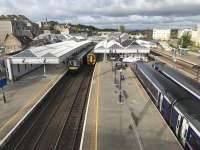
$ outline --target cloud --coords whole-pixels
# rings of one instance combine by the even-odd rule
[[[45,17],[63,22],[65,21],[75,23],[82,23],[94,25],[100,27],[115,27],[119,24],[123,24],[129,28],[151,28],[157,26],[177,26],[181,24],[184,25],[192,25],[200,21],[200,0],[194,0],[193,1],[187,0],[181,0],[177,1],[173,0],[99,0],[58,0],[0,0],[0,14],[22,14],[27,16],[36,21],[40,20],[44,20]]]

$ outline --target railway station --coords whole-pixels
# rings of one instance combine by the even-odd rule
[[[156,0],[109,0],[105,1],[83,0],[42,1],[36,0],[32,1],[18,0],[0,0],[0,150],[200,150],[200,10],[200,0],[181,0],[177,1],[169,0],[160,1]]]
[[[198,108],[190,109],[194,106],[198,106],[200,102],[196,100],[200,93],[194,88],[199,87],[199,83],[188,78],[188,85],[190,81],[196,82],[187,87],[194,90],[197,96],[195,97],[194,92],[189,92],[174,81],[182,82],[186,77],[180,73],[175,71],[171,78],[165,76],[164,72],[173,72],[173,70],[168,67],[156,69],[155,65],[160,63],[150,60],[150,47],[146,47],[132,40],[126,39],[118,39],[113,37],[106,40],[96,43],[87,40],[81,41],[68,41],[37,47],[33,47],[7,58],[6,64],[7,68],[6,72],[10,81],[4,88],[4,94],[6,101],[1,100],[0,111],[0,149],[42,149],[99,150],[108,149],[113,150],[130,149],[147,150],[161,149],[165,150],[172,149],[192,149],[199,148],[199,127]],[[172,87],[180,92],[178,95],[174,94]],[[179,74],[180,80],[176,79],[177,74]],[[181,97],[180,93],[184,93]]]

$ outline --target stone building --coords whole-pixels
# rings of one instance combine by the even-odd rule
[[[23,16],[13,16],[11,17],[7,16],[9,17],[0,18],[0,48],[1,46],[5,47],[5,52],[8,53],[17,51],[16,52],[25,47],[29,44],[30,39],[32,39],[39,34],[40,30],[39,31],[39,26],[35,23],[32,22],[25,17]]]
[[[153,39],[158,40],[165,41],[170,40],[171,34],[171,29],[160,29],[162,28],[159,29],[155,28],[157,29],[153,29]]]
[[[3,45],[5,48],[5,54],[13,54],[18,52],[21,51],[28,46],[27,43],[28,43],[32,40],[30,39],[29,38],[24,36],[18,37],[11,34],[7,34],[4,40],[4,44]]]

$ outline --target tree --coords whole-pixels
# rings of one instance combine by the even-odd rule
[[[191,45],[191,34],[187,32],[188,33],[183,34],[179,40],[178,44],[179,42],[179,46],[180,44],[182,48],[186,48]]]

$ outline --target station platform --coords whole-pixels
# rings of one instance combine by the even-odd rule
[[[0,97],[0,143],[2,142],[9,133],[16,125],[27,113],[37,102],[41,100],[42,96],[44,96],[53,85],[55,85],[64,74],[66,72],[66,68],[61,64],[62,65],[47,65],[46,68],[46,77],[43,76],[43,67],[41,67],[27,74],[17,81],[8,83],[4,88],[6,100],[8,102],[4,103],[1,94]]]
[[[184,55],[180,56],[177,51],[176,58],[178,60],[179,60],[195,65],[200,65],[200,56],[192,55],[187,53]],[[173,52],[164,50],[156,49],[152,49],[151,51],[162,54],[163,52],[163,54],[168,56],[172,58],[173,56],[172,57],[172,53]]]
[[[98,62],[96,65],[93,77],[92,86],[89,97],[88,104],[86,111],[86,117],[83,129],[82,142],[81,140],[80,150],[128,150],[132,149],[137,150],[153,150],[160,149],[165,150],[174,149],[179,150],[183,148],[179,143],[174,135],[148,96],[145,92],[137,79],[130,69],[129,67],[121,72],[125,76],[125,80],[122,81],[123,100],[121,104],[119,101],[119,70],[116,75],[117,83],[118,84],[114,84],[115,74],[112,70],[112,62]]]

